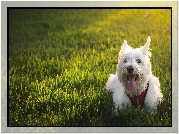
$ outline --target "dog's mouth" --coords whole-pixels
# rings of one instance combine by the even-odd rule
[[[135,75],[131,74],[133,75],[130,74],[125,76],[127,77],[127,89],[131,91],[133,91],[135,89],[136,83],[137,78],[138,80],[138,75],[133,74]]]

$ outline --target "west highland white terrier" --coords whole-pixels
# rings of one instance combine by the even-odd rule
[[[162,100],[163,96],[160,90],[160,84],[158,78],[153,75],[152,73],[150,60],[151,54],[149,50],[149,46],[151,41],[150,36],[149,36],[145,45],[139,48],[134,49],[132,48],[128,45],[126,40],[124,40],[124,42],[119,53],[118,63],[117,67],[117,71],[116,74],[110,74],[110,75],[106,84],[106,89],[112,91],[113,93],[113,101],[115,104],[115,108],[114,112],[116,113],[118,108],[123,110],[127,106],[131,107],[132,106],[137,107],[138,105],[139,104],[149,110],[156,110],[159,103]]]

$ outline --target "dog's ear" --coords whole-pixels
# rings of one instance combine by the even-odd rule
[[[129,47],[126,40],[124,40],[124,42],[122,46],[121,45],[121,49],[119,53],[119,60],[121,56],[129,50],[130,47],[131,49],[130,45]]]
[[[126,40],[124,40],[124,42],[122,46],[121,47],[121,51],[125,51],[125,50],[130,48],[130,45],[129,47]]]
[[[127,41],[125,39],[124,42],[122,46],[122,49],[124,49],[128,47]]]
[[[121,47],[120,53],[124,53],[131,48],[127,43],[127,41],[125,39],[124,42],[122,46]]]
[[[125,53],[128,47],[129,47],[126,40],[124,40],[124,42],[122,46],[121,45],[121,49],[119,53],[119,61],[121,57],[124,53]]]
[[[149,35],[147,41],[145,45],[141,47],[141,50],[145,56],[148,52],[149,48],[149,47],[151,40]]]

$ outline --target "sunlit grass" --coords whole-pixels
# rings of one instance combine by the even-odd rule
[[[170,65],[171,67],[170,56],[171,51],[170,48],[170,10],[148,10],[148,15],[145,19],[146,10],[29,10],[10,10],[9,47],[9,96],[9,122],[10,126],[102,126],[167,126],[171,125],[171,110]],[[164,101],[159,107],[158,112],[152,113],[139,109],[129,109],[125,111],[119,111],[119,117],[111,117],[113,106],[112,99],[112,95],[104,89],[109,73],[115,73],[118,59],[118,53],[123,42],[123,40],[127,40],[132,47],[138,47],[144,44],[150,34],[152,40],[151,44],[152,54],[151,60],[153,72],[159,78],[161,85],[161,89],[164,95]]]

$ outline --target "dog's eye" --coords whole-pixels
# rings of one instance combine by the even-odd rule
[[[141,60],[140,59],[136,59],[137,63],[141,63]]]
[[[127,59],[123,59],[125,60],[122,62],[126,63],[127,61]]]

